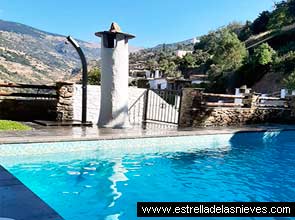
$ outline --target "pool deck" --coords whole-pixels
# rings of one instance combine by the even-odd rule
[[[140,127],[136,127],[124,129],[97,128],[96,126],[90,127],[46,127],[33,124],[28,124],[34,128],[30,131],[20,131],[0,132],[0,144],[29,143],[53,142],[72,141],[97,140],[127,139],[140,138],[164,137],[185,136],[205,135],[224,134],[233,134],[239,132],[254,132],[272,130],[295,130],[295,126],[285,125],[258,125],[238,127],[210,128],[180,129],[178,129],[174,126],[152,124],[148,125],[146,129]]]

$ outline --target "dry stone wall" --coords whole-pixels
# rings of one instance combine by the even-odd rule
[[[57,120],[72,120],[73,118],[73,103],[74,87],[74,83],[60,82],[56,84],[57,88],[57,93],[58,97],[56,109],[57,115]]]
[[[259,108],[255,107],[237,108],[215,107],[206,107],[202,106],[203,97],[202,96],[202,91],[197,89],[184,89],[183,94],[181,109],[180,119],[179,123],[180,127],[206,127],[229,126],[237,126],[250,124],[271,123],[291,123],[295,122],[295,99],[293,96],[290,100],[290,109],[282,108]]]

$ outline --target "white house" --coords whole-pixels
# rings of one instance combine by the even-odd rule
[[[180,50],[176,50],[175,53],[176,56],[181,58],[185,56],[187,54],[191,54],[194,52],[192,51]]]
[[[149,80],[149,85],[151,89],[167,89],[168,83],[167,79],[165,78],[154,78],[152,79],[152,78],[147,80]]]

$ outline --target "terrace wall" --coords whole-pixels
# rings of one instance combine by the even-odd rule
[[[54,85],[40,85],[22,84],[4,83],[0,84],[0,119],[17,120],[21,121],[44,120],[54,121],[57,120],[68,120],[72,119],[73,115],[73,106],[72,102],[73,92],[73,83],[63,82],[59,82]]]
[[[182,127],[204,127],[231,126],[235,126],[251,124],[270,123],[290,123],[295,122],[295,101],[294,97],[290,99],[290,108],[264,108],[252,106],[250,107],[206,107],[202,105],[203,98],[202,91],[195,89],[184,89],[183,94],[180,117],[179,126]]]
[[[87,88],[87,121],[91,121],[93,124],[97,124],[98,122],[99,115],[100,111],[100,106],[101,88],[100,86],[92,85],[88,85]],[[73,119],[76,120],[81,120],[82,108],[82,86],[78,84],[74,84],[73,105]],[[133,87],[129,87],[128,90],[129,94],[129,98],[128,102],[129,108],[137,99],[140,96],[147,90],[145,89]]]

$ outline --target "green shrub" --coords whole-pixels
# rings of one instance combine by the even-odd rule
[[[287,89],[294,90],[295,90],[295,71],[293,71],[290,75],[283,80],[284,84],[285,85]]]
[[[100,85],[101,77],[101,72],[99,68],[96,67],[92,69],[88,72],[88,84],[93,85]]]
[[[295,51],[290,51],[290,52],[284,55],[277,58],[275,62],[275,68],[274,66],[275,71],[285,72],[283,73],[288,74],[294,71],[295,69]]]
[[[254,50],[254,62],[257,64],[263,65],[267,65],[273,63],[273,62],[275,58],[276,52],[267,44],[269,43],[264,43],[260,45]]]

